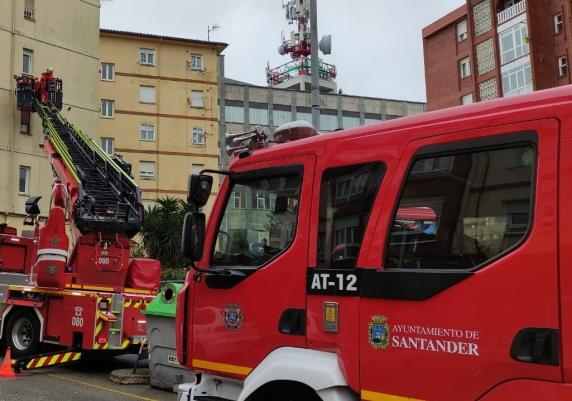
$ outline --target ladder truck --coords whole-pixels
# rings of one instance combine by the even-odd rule
[[[19,366],[28,369],[50,366],[79,359],[82,351],[106,351],[122,353],[139,347],[146,337],[145,319],[141,312],[157,292],[160,282],[160,264],[157,260],[130,258],[130,240],[140,229],[143,218],[140,190],[130,175],[130,166],[119,157],[111,157],[88,137],[62,116],[62,82],[49,70],[39,79],[26,76],[16,78],[17,109],[23,112],[36,112],[42,120],[44,139],[40,145],[50,162],[55,175],[47,220],[39,218],[38,196],[27,199],[25,224],[35,226],[33,239],[18,235],[16,228],[0,224],[0,338],[12,351],[12,355],[25,361]],[[45,344],[52,344],[65,351],[47,355],[41,354]]]

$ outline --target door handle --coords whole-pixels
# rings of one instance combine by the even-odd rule
[[[301,309],[288,309],[283,312],[279,321],[278,327],[279,331],[283,334],[298,335],[305,335],[306,317],[305,310]]]
[[[537,328],[526,328],[519,331],[515,337],[511,345],[510,354],[512,358],[518,361],[532,363],[548,365],[559,365],[559,333],[557,329]]]

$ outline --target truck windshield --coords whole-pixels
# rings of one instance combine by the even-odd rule
[[[220,222],[217,239],[212,259],[213,266],[241,266],[258,267],[263,265],[287,248],[293,240],[296,227],[301,180],[301,175],[297,172],[282,174],[275,174],[248,179],[241,179],[235,182],[231,186],[224,214]]]

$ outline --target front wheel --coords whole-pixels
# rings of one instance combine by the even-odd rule
[[[14,357],[21,357],[33,355],[39,351],[40,343],[40,324],[33,310],[29,309],[17,309],[9,317],[5,333],[6,344],[9,346]]]

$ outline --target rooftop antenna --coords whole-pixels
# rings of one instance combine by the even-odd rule
[[[217,31],[220,29],[220,25],[216,22],[211,25],[208,25],[207,28],[207,41],[210,41],[210,33],[213,32]]]

